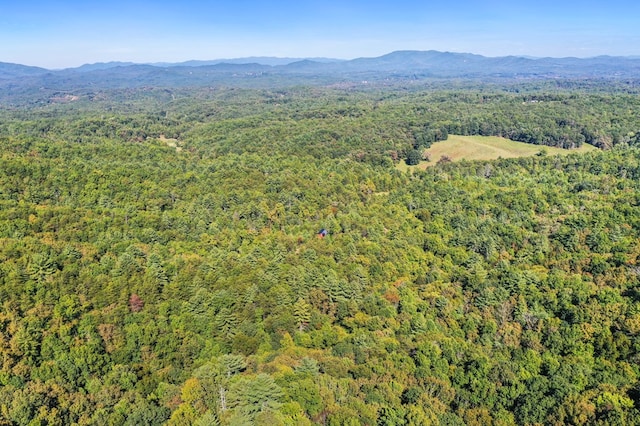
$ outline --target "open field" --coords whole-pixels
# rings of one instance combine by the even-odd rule
[[[430,156],[431,162],[423,161],[419,165],[411,167],[426,168],[435,165],[440,158],[445,155],[454,161],[467,160],[491,160],[501,158],[512,158],[536,155],[544,149],[548,155],[566,155],[571,153],[592,151],[598,148],[585,144],[581,147],[577,149],[571,150],[517,142],[501,137],[479,136],[468,136],[450,135],[446,141],[434,143],[426,151]],[[404,169],[409,168],[403,161],[398,168]]]

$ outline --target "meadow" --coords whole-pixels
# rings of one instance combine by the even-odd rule
[[[472,161],[483,161],[500,159],[547,155],[566,155],[574,153],[583,153],[597,150],[591,145],[583,145],[579,148],[573,149],[567,149],[529,144],[510,140],[506,138],[494,136],[473,136],[449,135],[447,140],[434,143],[423,153],[430,160],[421,162],[415,166],[407,166],[405,162],[400,162],[397,167],[400,171],[409,168],[417,168],[424,169],[434,166],[441,158],[446,157],[454,162],[463,160]]]

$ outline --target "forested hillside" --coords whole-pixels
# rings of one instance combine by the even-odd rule
[[[219,425],[638,424],[640,417],[640,163],[640,97],[632,93],[526,87],[517,92],[495,88],[458,88],[453,84],[447,88],[292,88],[284,90],[224,89],[145,89],[99,92],[93,96],[0,111],[0,425]],[[590,144],[604,149],[584,154],[456,163],[442,161],[426,170],[399,172],[394,165],[451,134],[503,136],[523,142],[567,148]]]

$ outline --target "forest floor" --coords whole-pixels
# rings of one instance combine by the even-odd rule
[[[449,135],[448,140],[434,143],[425,152],[429,155],[430,161],[423,161],[414,167],[424,169],[434,165],[445,155],[453,161],[468,160],[491,160],[501,158],[512,158],[536,155],[545,150],[548,155],[564,155],[591,151],[598,148],[585,144],[577,149],[565,149],[517,142],[502,137],[484,136],[471,136]],[[397,168],[404,170],[410,167],[402,161]]]

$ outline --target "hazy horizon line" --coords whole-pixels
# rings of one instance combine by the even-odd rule
[[[418,52],[423,53],[430,52],[445,53],[480,56],[488,58],[493,58],[516,57],[533,60],[546,59],[591,59],[603,57],[635,59],[640,59],[640,55],[624,55],[604,54],[584,56],[554,56],[550,55],[546,56],[541,56],[521,54],[491,55],[487,55],[465,51],[442,50],[432,49],[423,50],[413,49],[399,49],[375,56],[369,55],[346,58],[323,56],[300,56],[256,55],[252,55],[233,57],[223,57],[208,59],[197,59],[177,60],[173,61],[169,60],[146,61],[124,60],[115,59],[92,62],[84,62],[79,65],[74,65],[62,67],[51,67],[14,62],[10,62],[0,61],[0,63],[10,64],[36,68],[40,68],[51,71],[59,71],[80,68],[86,66],[116,64],[161,66],[203,62],[212,62],[225,63],[225,61],[236,61],[256,59],[270,60],[291,61],[290,63],[303,60],[316,61],[334,61],[345,62],[359,59],[378,58],[399,52]],[[243,62],[243,64],[248,64],[252,62]]]

